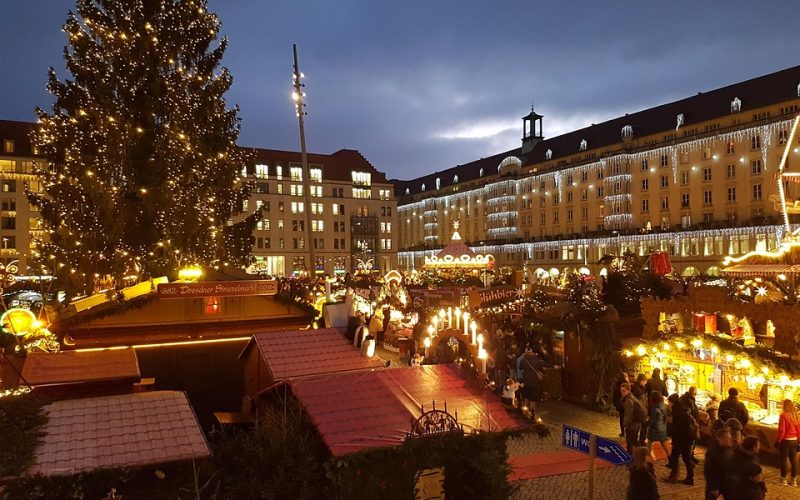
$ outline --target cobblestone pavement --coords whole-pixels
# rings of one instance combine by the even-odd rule
[[[507,447],[510,456],[514,456],[562,450],[561,443],[561,424],[566,423],[605,437],[614,438],[619,434],[617,418],[588,410],[576,405],[560,402],[546,402],[539,405],[537,414],[552,428],[551,436],[542,439],[531,435],[522,438],[509,440]],[[588,471],[539,478],[517,482],[518,489],[512,498],[516,500],[583,500],[588,498]],[[600,500],[612,500],[625,499],[629,474],[625,467],[597,469],[595,477],[595,499]],[[700,463],[696,468],[695,485],[691,487],[680,484],[670,484],[663,481],[658,482],[661,498],[682,500],[703,499],[705,483],[702,472],[703,463],[700,457]],[[785,500],[800,500],[800,487],[779,486],[779,471],[776,466],[763,465],[768,490],[766,499]],[[656,461],[656,472],[660,479],[667,476],[666,459]],[[681,464],[682,477],[686,471]]]

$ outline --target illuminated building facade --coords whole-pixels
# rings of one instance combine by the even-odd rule
[[[452,221],[461,221],[460,234],[476,253],[495,255],[498,267],[527,268],[530,273],[553,274],[577,270],[602,275],[601,257],[630,251],[643,256],[658,251],[670,252],[674,269],[683,274],[719,274],[721,260],[727,255],[742,255],[752,250],[776,248],[785,235],[778,197],[777,170],[794,117],[800,112],[800,70],[798,66],[628,115],[549,139],[543,138],[543,117],[533,112],[523,118],[522,147],[408,181],[393,181],[398,198],[399,260],[401,269],[419,268],[447,242]],[[800,163],[800,141],[790,149],[789,165]],[[800,201],[800,192],[790,193]]]
[[[278,276],[285,276],[310,272],[308,245],[314,245],[315,271],[328,274],[352,272],[360,267],[387,271],[396,265],[397,240],[393,235],[396,225],[396,202],[392,184],[356,150],[344,149],[329,155],[309,154],[310,179],[303,179],[300,153],[248,147],[253,152],[254,160],[244,171],[255,183],[244,210],[251,213],[256,207],[263,207],[263,218],[253,235],[254,270]],[[32,148],[28,135],[35,125],[31,123],[0,120],[0,256],[0,262],[6,264],[15,259],[19,261],[21,272],[26,270],[32,242],[44,233],[40,228],[36,211],[29,204],[25,195],[25,184],[38,191],[38,179],[33,173],[33,161],[41,159]]]

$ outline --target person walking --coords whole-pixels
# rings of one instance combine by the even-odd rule
[[[712,442],[705,455],[704,471],[704,476],[706,481],[705,492],[705,500],[715,500],[722,497],[727,499],[731,497],[729,490],[727,468],[730,462],[732,455],[732,440],[729,429],[720,426],[712,436]]]
[[[645,446],[646,444],[648,430],[649,412],[649,394],[646,389],[647,376],[641,372],[637,377],[636,382],[632,385],[631,394],[639,400],[645,410],[645,414],[647,415],[646,421],[642,424],[639,436],[639,446]]]
[[[539,398],[541,381],[544,377],[537,364],[537,362],[531,349],[526,348],[522,362],[520,364],[523,374],[522,378],[524,385],[522,388],[523,409],[527,407],[530,410],[532,418],[535,413],[535,403]]]
[[[679,394],[671,394],[668,399],[672,416],[672,449],[669,457],[668,466],[671,470],[670,474],[666,479],[667,482],[674,483],[678,483],[679,466],[678,459],[682,458],[687,470],[686,478],[679,482],[690,486],[694,484],[694,463],[691,456],[691,447],[694,441],[696,433],[696,425],[688,410],[680,400]]]
[[[663,397],[668,397],[668,392],[665,381],[660,378],[661,370],[658,368],[654,368],[652,372],[651,378],[647,381],[646,385],[646,389],[648,394],[654,390],[658,391]]]
[[[671,453],[671,448],[668,441],[667,422],[667,409],[662,396],[657,390],[650,393],[649,410],[649,420],[647,428],[647,448],[652,460],[654,458],[653,447],[654,443],[658,442],[668,458]]]
[[[800,438],[800,416],[796,407],[792,400],[786,398],[783,402],[783,410],[779,418],[777,441],[781,461],[780,466],[781,477],[780,483],[787,486],[787,468],[786,464],[788,460],[791,467],[791,478],[788,483],[792,486],[797,486],[797,464],[798,438]]]
[[[745,428],[749,420],[749,415],[745,406],[738,398],[739,393],[737,389],[731,386],[728,391],[728,398],[722,401],[719,406],[718,416],[721,420],[726,421],[731,418],[736,418],[742,426],[743,430]]]
[[[747,436],[742,441],[741,445],[734,450],[730,468],[732,473],[731,492],[734,493],[733,497],[737,500],[762,500],[765,498],[767,489],[762,477],[763,471],[758,458],[758,453],[760,450],[760,444],[757,436]]]
[[[620,390],[620,386],[624,383],[629,383],[628,373],[621,372],[616,381],[613,389],[613,393],[612,397],[614,406],[618,413],[619,419],[620,437],[625,437],[624,411],[624,407]]]
[[[630,468],[630,472],[629,485],[627,495],[627,500],[658,500],[660,497],[658,490],[658,486],[653,465],[648,459],[648,452],[646,447],[635,447],[632,454],[633,462]]]
[[[642,425],[646,419],[645,411],[640,401],[631,394],[630,384],[625,382],[620,385],[621,400],[623,407],[623,416],[624,432],[626,440],[626,446],[628,453],[632,453],[634,447],[639,447],[639,435]]]
[[[681,397],[681,401],[687,409],[695,422],[699,424],[700,420],[699,410],[696,403],[696,398],[697,390],[695,386],[691,386],[685,394]],[[691,450],[691,456],[696,465],[699,462],[694,457],[695,444],[693,443]]]

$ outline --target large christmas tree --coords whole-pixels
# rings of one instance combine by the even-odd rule
[[[212,265],[245,265],[250,254],[252,230],[261,214],[240,215],[250,187],[240,173],[250,159],[236,144],[239,132],[238,107],[228,109],[223,96],[233,83],[230,73],[219,65],[227,45],[226,38],[217,43],[220,20],[206,9],[206,0],[77,0],[77,13],[70,12],[63,28],[69,40],[63,54],[72,77],[61,82],[50,68],[48,90],[56,97],[51,113],[37,109],[40,125],[33,140],[50,165],[40,171],[42,192],[28,192],[31,203],[40,208],[41,218],[49,234],[38,243],[34,254],[45,270],[55,274],[69,293],[89,293],[98,277],[113,276],[119,284],[125,277],[145,278],[160,275],[187,264]]]

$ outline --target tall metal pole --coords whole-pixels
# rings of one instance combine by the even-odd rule
[[[306,86],[300,80],[305,77],[299,69],[296,43],[293,45],[293,56],[294,60],[293,71],[293,92],[292,96],[295,101],[299,127],[301,150],[302,174],[302,183],[304,195],[305,231],[304,231],[308,253],[308,261],[306,264],[306,270],[311,269],[309,278],[316,278],[315,254],[313,246],[311,226],[310,175],[306,147],[304,125],[305,107],[304,100],[305,94],[302,89]]]

